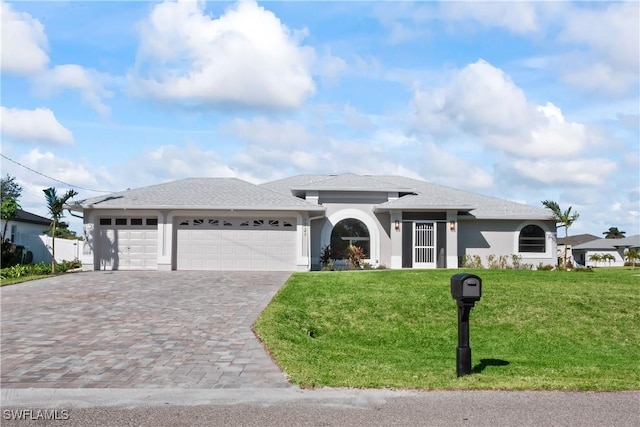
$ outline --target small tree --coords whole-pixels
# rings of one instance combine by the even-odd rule
[[[59,197],[57,196],[55,188],[51,187],[44,190],[47,203],[52,222],[51,224],[52,238],[52,256],[51,263],[52,273],[55,273],[55,242],[56,228],[58,223],[63,216],[64,206],[67,201],[78,194],[75,190],[68,190],[63,196]]]
[[[608,262],[609,266],[611,265],[612,264],[610,263],[615,261],[615,256],[609,253],[607,253],[602,255],[602,261],[604,262]]]
[[[621,231],[616,227],[609,227],[608,231],[601,233],[605,235],[605,239],[616,239],[625,238],[626,231]]]
[[[598,253],[595,253],[589,256],[589,260],[595,263],[596,267],[598,262],[603,260],[603,259],[602,255]]]
[[[6,178],[2,178],[0,181],[0,191],[1,213],[1,217],[4,222],[4,225],[2,233],[2,241],[6,240],[6,233],[9,220],[15,219],[16,211],[21,208],[17,200],[21,197],[22,187],[16,182],[15,178],[7,174]]]
[[[348,265],[350,269],[358,269],[361,267],[361,263],[364,258],[364,253],[361,247],[350,244],[347,248]]]
[[[571,212],[573,207],[570,207],[564,211],[561,210],[559,205],[554,201],[546,200],[541,202],[545,207],[552,211],[554,219],[557,221],[555,222],[565,228],[565,240],[563,262],[565,269],[567,266],[567,248],[568,246],[566,241],[568,237],[568,230],[571,225],[577,220],[579,216],[579,212]]]
[[[639,259],[640,259],[640,254],[637,250],[629,249],[625,252],[625,259],[629,262],[631,263],[632,269],[635,269],[635,261]]]

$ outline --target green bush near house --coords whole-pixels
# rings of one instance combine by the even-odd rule
[[[450,277],[461,270],[401,270],[295,273],[254,324],[254,329],[293,383],[306,387],[322,386],[427,389],[637,390],[640,383],[640,313],[640,277],[631,269],[601,268],[589,275],[568,271],[494,270],[465,270],[483,278],[483,297],[470,314],[470,336],[474,373],[457,379],[455,365],[457,338],[457,307],[450,295]]]
[[[37,279],[52,275],[50,264],[41,263],[36,264],[19,264],[11,267],[0,269],[1,286]],[[73,269],[81,267],[81,263],[78,261],[64,261],[55,265],[55,274],[61,274]]]

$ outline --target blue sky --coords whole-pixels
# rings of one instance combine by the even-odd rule
[[[117,191],[188,177],[214,176],[235,177],[258,183],[297,174],[398,174],[541,207],[541,200],[552,199],[581,213],[570,232],[600,235],[613,225],[631,235],[640,233],[640,47],[640,3],[636,2],[227,2],[2,2],[2,67],[1,94],[2,174],[15,176],[24,188],[21,204],[28,212],[47,214],[42,189],[54,185],[61,193],[73,185],[81,199],[103,194],[92,190]],[[81,230],[80,220],[68,218],[76,232]]]

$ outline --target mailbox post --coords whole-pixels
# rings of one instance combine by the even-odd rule
[[[458,313],[458,343],[456,357],[456,371],[458,377],[465,375],[471,374],[471,349],[469,343],[469,315],[476,302],[480,300],[482,291],[482,282],[481,278],[475,275],[466,273],[462,273],[451,276],[451,295],[457,301]]]

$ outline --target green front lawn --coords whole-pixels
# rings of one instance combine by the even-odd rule
[[[479,275],[483,280],[483,298],[472,311],[470,319],[473,375],[457,378],[455,364],[457,340],[457,307],[450,295],[449,279],[454,270],[321,272],[295,273],[254,324],[255,330],[292,382],[301,386],[370,387],[430,389],[538,389],[623,390],[640,388],[640,271],[619,268],[580,272],[489,270],[464,270]]]

